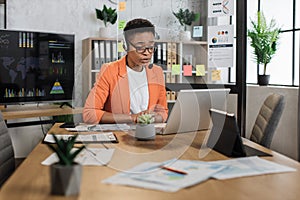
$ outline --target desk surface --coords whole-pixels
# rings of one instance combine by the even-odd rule
[[[1,110],[3,117],[4,120],[9,120],[13,119],[26,118],[40,117],[47,116],[54,116],[63,115],[74,114],[78,114],[82,113],[83,108],[75,108],[73,109],[67,106],[63,106],[61,109],[59,105],[42,105],[40,106],[21,106],[23,107],[18,106],[14,106],[6,108],[2,108]]]
[[[179,199],[199,199],[200,196],[204,199],[252,199],[297,199],[300,195],[300,165],[299,163],[280,154],[266,149],[247,140],[247,144],[272,154],[272,157],[265,157],[265,159],[296,168],[297,172],[264,175],[233,179],[223,180],[209,180],[189,188],[183,189],[175,193],[169,193],[139,188],[116,185],[110,185],[101,183],[102,180],[115,174],[122,169],[127,169],[139,163],[146,161],[157,161],[167,159],[176,155],[183,159],[199,160],[199,155],[202,156],[200,160],[207,161],[224,159],[228,158],[216,152],[201,148],[202,142],[205,137],[206,131],[201,131],[196,134],[190,133],[173,135],[157,136],[155,141],[137,141],[128,133],[117,132],[116,134],[119,140],[119,144],[109,144],[108,146],[115,149],[114,156],[108,167],[102,166],[100,167],[84,166],[80,195],[73,197],[50,196],[50,186],[49,167],[39,163],[52,153],[44,144],[39,144],[4,185],[0,191],[0,199],[62,199],[81,199],[85,200],[102,199],[113,199],[117,200],[122,199],[170,199],[174,200]],[[57,124],[50,130],[59,133],[65,133],[64,129],[59,129]],[[198,154],[200,147],[202,152]]]

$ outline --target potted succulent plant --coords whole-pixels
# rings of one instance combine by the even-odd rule
[[[86,147],[83,145],[79,148],[75,149],[74,147],[75,141],[78,135],[74,135],[67,140],[62,139],[64,138],[59,139],[54,133],[53,136],[56,143],[54,144],[47,144],[50,149],[55,152],[60,161],[50,166],[51,184],[51,194],[56,195],[64,195],[66,196],[71,195],[75,195],[79,194],[80,190],[81,178],[82,170],[82,166],[74,161],[75,157]]]
[[[109,24],[113,25],[116,23],[117,19],[117,10],[110,7],[105,6],[107,5],[103,5],[103,7],[101,10],[96,8],[96,18],[103,22],[104,23],[104,27],[100,27],[99,32],[101,37],[111,37],[111,27],[109,27]]]
[[[254,48],[254,51],[255,59],[258,65],[263,65],[263,72],[262,76],[258,71],[258,84],[261,85],[268,85],[270,76],[266,74],[267,66],[267,65],[271,60],[276,52],[277,48],[280,31],[280,28],[277,27],[274,19],[271,20],[269,24],[267,22],[265,18],[263,13],[260,11],[261,12],[257,12],[257,21],[255,21],[251,20],[252,27],[253,28],[248,30],[248,36],[251,40],[250,46]]]
[[[191,38],[191,32],[187,30],[187,27],[192,25],[193,22],[197,21],[200,17],[200,13],[195,13],[192,11],[191,11],[188,9],[183,10],[181,7],[178,12],[172,12],[173,14],[178,20],[180,24],[180,25],[184,27],[184,34],[181,38],[181,39],[186,40],[190,40]]]
[[[145,114],[138,116],[137,121],[135,136],[138,140],[154,140],[155,138],[155,128],[153,123],[155,120],[153,115],[151,114]]]

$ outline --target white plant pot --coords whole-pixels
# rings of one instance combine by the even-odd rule
[[[112,32],[111,27],[100,27],[99,30],[99,36],[103,38],[111,38],[112,36]]]
[[[135,137],[139,140],[154,140],[156,135],[155,131],[155,127],[154,124],[137,124],[136,127]]]
[[[190,41],[191,39],[191,31],[181,31],[180,34],[180,40],[183,41]]]

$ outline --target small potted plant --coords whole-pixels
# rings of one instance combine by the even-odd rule
[[[111,27],[109,27],[109,24],[113,25],[116,23],[117,19],[117,10],[110,7],[105,6],[107,5],[103,5],[103,7],[101,10],[96,8],[96,18],[103,22],[104,23],[104,27],[100,27],[99,32],[100,32],[100,36],[105,37],[111,37]]]
[[[71,195],[75,195],[79,194],[80,190],[81,178],[82,170],[82,166],[74,161],[76,157],[85,147],[83,144],[80,148],[75,149],[74,146],[76,139],[78,135],[74,135],[67,140],[62,139],[64,138],[58,139],[55,134],[53,134],[54,139],[56,143],[54,144],[47,144],[50,149],[55,152],[60,161],[50,166],[51,182],[51,194],[56,195],[64,195],[66,196]]]
[[[197,21],[200,17],[200,13],[195,13],[192,11],[191,11],[188,9],[183,10],[181,7],[178,12],[172,12],[175,17],[177,18],[180,24],[180,25],[184,27],[184,33],[183,38],[180,39],[186,40],[190,40],[191,38],[191,32],[187,30],[187,27],[192,25],[193,22]]]
[[[151,114],[145,114],[138,116],[137,121],[135,136],[138,140],[154,140],[155,138],[155,128],[153,123],[155,120],[154,116]]]
[[[261,76],[258,71],[258,84],[261,85],[268,85],[270,76],[266,74],[267,68],[267,64],[270,63],[270,62],[277,50],[278,41],[280,32],[280,28],[276,27],[276,23],[274,19],[271,20],[269,24],[267,23],[263,13],[261,12],[257,12],[257,21],[255,21],[251,20],[252,27],[253,28],[248,30],[248,36],[251,40],[250,46],[254,48],[254,52],[256,63],[259,65],[263,65],[263,73]]]

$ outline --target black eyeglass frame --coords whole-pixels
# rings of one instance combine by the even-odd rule
[[[132,43],[129,41],[128,42],[129,44],[134,47],[137,53],[142,54],[146,52],[147,49],[148,53],[153,53],[157,48],[158,47],[154,45],[152,46],[147,46],[149,47],[145,46],[141,47],[136,46]]]

